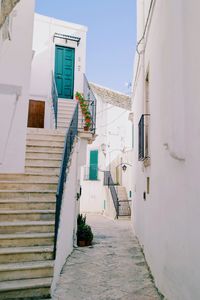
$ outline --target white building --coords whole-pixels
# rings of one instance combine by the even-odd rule
[[[24,172],[26,138],[26,131],[29,89],[32,54],[32,37],[33,29],[34,7],[34,0],[28,1],[22,0],[15,6],[11,6],[4,1],[1,4],[1,21],[2,23],[0,29],[0,101],[1,105],[0,114],[0,172],[11,172],[20,173]]]
[[[42,299],[50,296],[50,288],[53,295],[60,273],[68,255],[73,251],[73,247],[76,243],[76,223],[79,210],[80,178],[80,168],[85,164],[87,143],[94,141],[95,109],[95,97],[89,104],[89,109],[91,113],[92,124],[88,131],[84,131],[84,118],[78,111],[78,105],[74,96],[76,91],[83,92],[90,97],[90,87],[84,74],[85,68],[86,28],[80,25],[68,23],[43,16],[36,15],[34,20],[34,1],[1,1],[0,30],[0,186],[0,242],[1,246],[0,261],[3,262],[0,267],[0,299],[18,299],[27,298]]]
[[[117,212],[113,208],[113,201],[110,197],[110,193],[104,183],[104,171],[111,171],[114,182],[124,186],[127,188],[127,195],[129,195],[128,184],[125,183],[125,179],[122,183],[122,175],[121,171],[122,167],[122,160],[118,159],[114,168],[113,164],[117,157],[122,158],[124,153],[132,148],[132,124],[129,120],[128,121],[131,107],[130,97],[126,95],[109,89],[92,83],[90,84],[91,88],[94,93],[97,100],[96,127],[96,134],[97,136],[95,142],[87,146],[87,159],[86,164],[82,170],[81,182],[82,192],[80,203],[80,208],[82,212],[90,212],[103,213],[111,217],[115,217]],[[129,188],[131,188],[131,180],[130,182]],[[126,159],[123,161],[127,163]]]
[[[39,127],[50,128],[54,127],[54,119],[52,114],[54,93],[54,85],[56,84],[58,92],[58,115],[62,105],[62,112],[63,110],[63,106],[73,109],[75,106],[74,95],[76,91],[83,92],[85,67],[86,61],[86,38],[87,28],[84,26],[59,20],[45,16],[35,14],[34,22],[33,45],[34,56],[32,64],[29,109],[29,114],[28,123],[29,127]],[[66,127],[61,113],[58,117],[58,127]],[[38,114],[40,114],[40,119],[38,120]],[[66,101],[63,99],[69,99]]]
[[[199,105],[200,91],[199,79],[200,62],[199,58],[200,46],[196,33],[200,25],[199,13],[200,4],[198,0],[191,1],[183,0],[171,1],[173,0],[163,1],[137,0],[137,38],[139,42],[137,48],[138,52],[135,58],[135,71],[133,83],[133,92],[134,132],[135,139],[133,167],[134,178],[133,219],[135,230],[143,249],[158,288],[169,300],[189,300],[200,299],[200,289],[199,285],[200,271],[199,249],[200,241],[198,230],[200,225],[199,216],[200,205],[199,200],[200,189],[199,184],[199,159],[200,145],[199,136],[200,130],[199,113],[200,103]]]

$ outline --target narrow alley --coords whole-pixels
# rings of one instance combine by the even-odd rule
[[[130,221],[126,220],[111,220],[99,215],[87,215],[87,223],[91,225],[94,235],[93,245],[89,247],[77,248],[69,258],[63,268],[59,282],[52,300],[114,300],[118,299],[129,300],[158,300],[163,298],[158,293],[155,287],[137,240],[133,235]]]

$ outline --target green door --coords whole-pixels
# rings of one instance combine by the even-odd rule
[[[74,93],[74,67],[75,53],[75,49],[66,47],[58,46],[56,46],[55,59],[55,79],[59,98],[73,99]]]
[[[89,180],[97,180],[98,178],[98,150],[94,150],[90,151],[90,161],[89,176]]]

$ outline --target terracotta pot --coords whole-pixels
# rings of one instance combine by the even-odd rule
[[[84,131],[89,131],[89,127],[88,126],[84,126]]]
[[[79,247],[90,246],[91,244],[91,242],[89,241],[83,240],[79,240],[81,241],[77,241],[79,242],[77,243]]]
[[[90,118],[86,118],[85,121],[87,123],[91,123],[91,119]]]

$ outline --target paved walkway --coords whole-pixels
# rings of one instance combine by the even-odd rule
[[[57,289],[52,300],[116,300],[120,299],[125,300],[159,300],[161,299],[156,290],[152,281],[136,238],[134,238],[129,221],[123,220],[116,221],[110,220],[101,216],[94,216],[88,215],[87,222],[91,225],[95,236],[94,241],[94,245],[90,247],[77,248],[72,254],[64,266]]]

